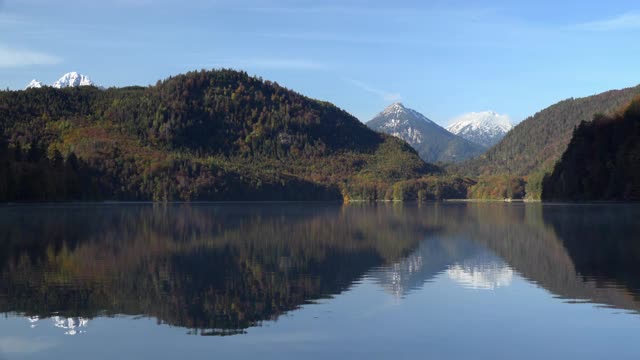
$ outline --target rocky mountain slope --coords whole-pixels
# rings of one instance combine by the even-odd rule
[[[422,159],[428,162],[458,162],[481,154],[485,149],[481,146],[471,142],[448,131],[417,111],[407,108],[402,103],[394,103],[388,107],[367,123],[367,126],[374,130],[395,136],[409,143],[420,155]]]

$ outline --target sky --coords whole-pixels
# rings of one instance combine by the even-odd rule
[[[149,85],[169,76],[192,70],[218,68],[235,68],[271,80],[310,97],[331,102],[366,122],[391,103],[400,101],[444,126],[466,112],[491,110],[508,115],[516,123],[562,99],[585,96],[640,83],[640,4],[635,1],[526,1],[498,0],[483,1],[337,0],[214,0],[210,1],[134,0],[0,0],[0,87],[18,90],[35,78],[49,85],[69,70],[80,72],[102,86]]]

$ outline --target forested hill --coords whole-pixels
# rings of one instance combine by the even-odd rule
[[[358,196],[377,198],[389,193],[393,183],[440,171],[437,167],[424,163],[408,145],[398,139],[372,131],[349,114],[328,103],[310,99],[271,82],[230,70],[192,72],[167,79],[147,88],[135,87],[101,90],[94,87],[59,89],[47,88],[0,92],[0,163],[4,170],[0,178],[0,201],[31,200],[294,200],[335,199]]]
[[[558,161],[568,145],[574,128],[584,121],[591,121],[596,114],[610,114],[629,103],[636,95],[640,94],[640,86],[610,91],[589,97],[564,100],[539,112],[520,123],[507,134],[504,139],[481,156],[458,166],[456,170],[465,173],[477,175],[484,174],[508,174],[520,176],[527,176],[537,172],[551,171],[554,165]]]
[[[637,98],[621,112],[612,116],[601,115],[596,117],[593,122],[582,122],[574,132],[568,148],[550,176],[545,178],[542,195],[544,200],[625,200],[640,201],[640,98]]]

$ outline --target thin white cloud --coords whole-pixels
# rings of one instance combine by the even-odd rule
[[[393,102],[401,100],[401,94],[397,93],[390,92],[375,88],[363,82],[353,79],[346,78],[345,80],[349,83],[365,91],[378,96],[384,100],[388,102]]]
[[[151,0],[114,0],[113,2],[117,5],[121,6],[130,7],[144,7],[148,6],[153,5],[153,1]]]
[[[242,9],[249,11],[267,13],[286,13],[295,14],[308,13],[312,14],[317,13],[331,13],[352,14],[356,13],[361,15],[369,12],[372,8],[355,7],[333,6],[302,6],[290,7],[269,6],[265,7],[253,7]]]
[[[131,6],[148,6],[153,5],[159,3],[169,3],[172,1],[162,0],[104,0],[100,2],[108,6],[112,5]],[[83,0],[66,0],[57,5],[61,6],[76,7],[80,6],[95,7],[96,4],[94,2]],[[19,1],[25,3],[38,4],[49,4],[52,2],[49,0],[21,0]],[[1,8],[2,0],[0,0],[0,10]]]
[[[62,59],[54,55],[48,54],[41,52],[29,50],[12,48],[0,45],[0,68],[5,67],[16,67],[38,65],[52,65],[60,63]]]
[[[24,17],[16,14],[10,13],[0,13],[0,26],[18,26],[31,25],[30,21]]]
[[[304,6],[270,6],[244,7],[236,8],[238,10],[263,13],[286,14],[324,14],[351,15],[360,17],[364,16],[385,17],[385,21],[391,17],[396,18],[400,17],[407,21],[407,17],[413,17],[422,19],[426,18],[439,18],[446,17],[452,19],[461,19],[470,20],[479,19],[495,13],[497,10],[493,8],[475,8],[453,9],[438,8],[428,9],[421,7],[403,7],[399,6],[385,7],[371,6],[365,2],[360,5],[348,6],[322,5]]]
[[[630,12],[628,13],[622,14],[615,17],[574,25],[573,28],[582,30],[599,31],[608,31],[632,29],[640,29],[640,12]]]
[[[343,33],[304,32],[298,32],[294,33],[261,33],[257,35],[267,38],[294,40],[315,41],[330,42],[355,43],[363,44],[395,44],[405,42],[405,40],[398,37],[393,37],[378,35],[347,35]]]
[[[289,70],[327,70],[329,67],[325,64],[306,59],[293,59],[271,58],[253,58],[249,59],[227,59],[215,60],[211,62],[210,66],[217,67],[246,68]]]

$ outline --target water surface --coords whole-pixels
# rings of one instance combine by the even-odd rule
[[[252,204],[114,204],[5,206],[0,208],[0,326],[0,357],[38,359],[89,356],[93,359],[134,358],[218,357],[280,359],[284,357],[325,358],[417,358],[451,359],[518,358],[636,358],[640,334],[640,205],[574,205],[445,203],[420,205]]]

